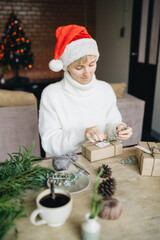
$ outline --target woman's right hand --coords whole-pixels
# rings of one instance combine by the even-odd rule
[[[86,139],[93,143],[95,143],[97,141],[103,141],[107,137],[105,133],[104,134],[98,126],[92,126],[94,127],[86,128],[85,133],[85,135]]]

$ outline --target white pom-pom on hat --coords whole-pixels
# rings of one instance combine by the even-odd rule
[[[54,60],[54,59],[49,62],[49,67],[52,71],[57,72],[61,71],[63,68],[63,62],[60,60]]]

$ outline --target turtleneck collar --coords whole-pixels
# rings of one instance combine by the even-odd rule
[[[96,85],[96,78],[94,74],[91,80],[88,84],[81,84],[72,78],[68,71],[65,71],[64,74],[64,78],[62,80],[62,84],[64,89],[69,92],[75,95],[80,96],[84,96],[88,95],[92,92]]]

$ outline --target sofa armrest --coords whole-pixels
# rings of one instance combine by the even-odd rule
[[[122,116],[123,122],[125,123],[133,129],[133,134],[129,140],[125,141],[123,141],[123,145],[126,146],[138,144],[136,143],[141,140],[142,135],[143,121],[144,115],[145,101],[141,100],[136,97],[129,94],[125,93],[123,98],[121,98],[117,99],[117,105],[120,112]]]
[[[40,145],[38,129],[38,127],[37,104],[34,105],[22,106],[0,107],[0,161],[4,161],[6,158],[9,159],[8,153],[18,152],[19,150],[19,145],[23,145],[28,149],[35,140],[35,145],[33,150],[31,154],[33,155],[40,156]]]

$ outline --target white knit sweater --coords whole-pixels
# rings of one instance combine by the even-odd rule
[[[64,72],[64,78],[59,82],[51,84],[43,90],[40,103],[39,120],[39,130],[43,148],[46,153],[46,156],[56,156],[72,152],[77,152],[81,151],[81,145],[85,140],[85,129],[94,126],[99,126],[102,131],[106,133],[109,139],[113,138],[116,132],[116,126],[123,122],[119,111],[116,105],[116,97],[112,88],[108,83],[96,79],[95,74],[89,83],[84,86],[73,79],[68,72]]]

